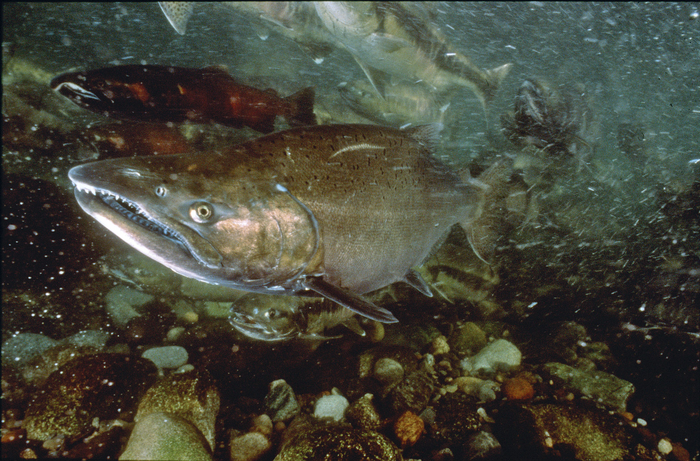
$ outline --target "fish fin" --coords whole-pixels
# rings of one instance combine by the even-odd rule
[[[487,80],[489,81],[488,89],[483,96],[482,104],[486,107],[490,104],[502,82],[508,74],[513,66],[513,63],[507,63],[496,68],[485,71]]]
[[[187,23],[193,12],[195,2],[158,2],[161,9],[169,22],[178,34],[185,35]]]
[[[432,297],[433,295],[431,289],[418,272],[410,268],[404,278],[404,282],[420,292],[424,295],[428,297]]]
[[[318,65],[322,64],[326,58],[332,53],[333,49],[330,45],[318,43],[296,43],[304,53],[311,57],[312,60]]]
[[[372,33],[365,39],[371,43],[373,49],[377,49],[385,53],[392,53],[400,50],[401,49],[412,48],[411,43],[406,40],[384,33]]]
[[[367,335],[365,331],[360,324],[360,323],[356,317],[352,317],[341,324],[357,335],[361,337],[365,337]]]
[[[472,216],[461,223],[467,234],[468,239],[473,250],[480,259],[488,264],[492,263],[499,232],[505,220],[505,214],[507,210],[507,200],[512,189],[509,184],[512,167],[509,160],[499,160],[490,167],[476,179],[471,178],[467,172],[463,179],[479,189],[481,197],[479,201],[479,206]]]
[[[272,133],[275,129],[275,116],[271,117],[266,117],[265,119],[249,124],[246,121],[246,125],[258,132],[266,134]],[[240,123],[236,122],[237,123],[228,125],[229,126],[236,127],[240,127],[241,125]],[[219,121],[219,123],[225,123],[220,121]]]
[[[319,277],[307,277],[304,282],[304,286],[309,289],[361,315],[373,320],[384,323],[397,323],[398,321],[391,312],[372,303],[361,296],[327,282]]]
[[[385,92],[384,89],[384,82],[388,79],[385,73],[379,70],[373,68],[367,65],[359,58],[353,53],[352,54],[356,61],[363,71],[367,77],[375,91],[379,94],[383,101]]]
[[[405,133],[426,147],[431,153],[436,151],[436,149],[440,141],[440,133],[444,127],[444,125],[440,123],[435,123],[431,124],[421,125],[409,127],[404,129]]]
[[[315,91],[313,87],[308,87],[284,99],[290,103],[291,110],[287,117],[289,124],[293,126],[304,126],[317,125],[317,121],[314,112]]]
[[[298,336],[299,339],[310,341],[324,341],[331,340],[340,339],[344,336],[342,335],[327,336],[316,333],[309,334],[303,334]]]
[[[216,75],[220,75],[223,74],[227,76],[227,77],[231,77],[230,72],[229,74],[228,66],[221,64],[217,64],[219,65],[213,65],[207,66],[203,68],[202,69],[203,72]]]

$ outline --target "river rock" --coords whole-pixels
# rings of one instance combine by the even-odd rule
[[[54,372],[69,362],[81,356],[98,353],[98,349],[87,346],[76,346],[71,344],[62,343],[33,358],[22,370],[22,376],[26,382],[38,387]]]
[[[486,346],[488,339],[486,334],[479,326],[472,322],[466,322],[454,331],[449,340],[449,345],[452,351],[461,356],[470,355]]]
[[[499,339],[484,347],[475,356],[462,360],[461,365],[465,372],[470,373],[479,373],[492,374],[496,372],[508,372],[519,366],[521,362],[522,355],[518,348],[507,340]]]
[[[107,342],[111,336],[111,333],[99,330],[83,330],[73,335],[63,339],[61,342],[66,344],[70,344],[76,346],[86,346],[94,348],[101,351],[105,348]]]
[[[215,437],[215,423],[220,404],[220,395],[211,378],[206,371],[193,370],[185,373],[176,373],[161,379],[147,391],[139,405],[135,421],[138,422],[151,413],[165,413],[176,416],[190,423],[201,432],[212,450],[214,449]]]
[[[155,296],[144,293],[122,285],[118,285],[109,291],[105,297],[106,310],[117,327],[123,328],[128,324],[130,320],[141,315],[138,311],[137,308],[153,300]]]
[[[10,365],[19,369],[26,364],[33,358],[39,355],[45,351],[57,345],[58,341],[40,334],[30,333],[21,333],[10,338],[2,344],[1,352],[3,365]]]
[[[197,428],[186,420],[177,416],[170,414],[155,412],[147,415],[140,419],[134,427],[126,449],[120,457],[121,460],[171,460],[194,461],[210,461],[212,457],[208,442]]]
[[[496,436],[502,444],[506,460],[517,454],[518,459],[545,459],[560,458],[564,454],[567,459],[599,461],[611,461],[625,459],[635,459],[631,452],[634,438],[626,431],[628,426],[619,416],[611,415],[605,410],[553,404],[524,404],[508,403],[500,409],[494,430]]]
[[[368,393],[350,404],[345,413],[346,419],[356,428],[368,430],[377,430],[381,425],[382,419],[373,403],[373,395]]]
[[[371,461],[399,461],[403,459],[399,448],[385,436],[376,432],[357,429],[341,424],[332,424],[319,427],[314,427],[298,433],[283,446],[275,461],[315,461],[319,460],[352,461],[356,460]]]
[[[291,419],[299,413],[300,407],[293,390],[289,384],[283,379],[279,379],[270,383],[268,393],[264,400],[264,406],[267,414],[269,415],[273,422],[286,421]]]
[[[464,454],[464,459],[467,460],[492,459],[501,454],[501,445],[494,435],[485,431],[480,431],[469,435],[463,448]]]
[[[344,417],[345,410],[348,408],[349,404],[348,400],[342,395],[327,395],[319,398],[316,403],[314,409],[314,417],[320,420],[323,420],[337,422],[341,421]]]
[[[373,376],[383,385],[388,387],[395,384],[404,378],[404,370],[402,365],[394,359],[388,358],[381,358],[376,361],[374,365]]]
[[[256,461],[267,454],[270,450],[272,445],[268,437],[261,433],[257,432],[251,432],[241,435],[237,435],[232,437],[229,444],[230,461]]]
[[[627,401],[635,391],[634,385],[629,382],[608,373],[596,370],[585,371],[560,363],[552,362],[543,365],[543,371],[554,379],[562,382],[565,387],[574,390],[604,406],[620,412],[625,411]]]
[[[476,432],[481,429],[481,418],[477,412],[478,408],[477,400],[474,398],[461,393],[456,393],[452,394],[447,394],[438,400],[433,406],[435,415],[434,418],[428,418],[429,423],[429,428],[428,432],[433,440],[440,446],[451,446],[460,445],[466,440],[470,433]]]
[[[23,424],[27,432],[27,437],[32,440],[46,440],[57,435],[74,436],[91,431],[94,418],[105,419],[114,419],[122,412],[134,407],[146,390],[156,379],[157,370],[153,363],[140,357],[120,354],[101,353],[79,357],[67,363],[58,370],[52,373],[36,394],[27,411]]]
[[[188,354],[186,349],[180,346],[165,346],[161,347],[156,347],[148,349],[141,356],[152,361],[160,369],[172,369],[177,368],[187,363],[188,359]]]
[[[426,407],[434,389],[433,379],[425,373],[421,371],[414,371],[406,376],[406,378],[391,389],[385,399],[393,413],[397,415],[407,410],[411,411],[418,414]]]

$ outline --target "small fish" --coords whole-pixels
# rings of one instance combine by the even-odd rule
[[[290,302],[281,302],[278,296],[270,296],[254,293],[242,297],[233,303],[229,321],[234,328],[249,338],[265,341],[285,341],[293,339],[314,340],[326,340],[341,337],[339,336],[324,336],[324,331],[342,325],[361,336],[366,336],[364,332],[357,321],[354,312],[339,305],[326,303],[321,300],[314,302],[297,302],[295,298],[290,298]]]
[[[257,30],[257,34],[261,39],[266,40],[271,30],[293,41],[313,59],[317,64],[321,64],[324,60],[336,47],[334,38],[331,33],[327,31],[317,16],[312,2],[220,2],[215,4],[206,5],[207,9],[203,14],[208,15],[218,14],[225,9],[227,13],[242,14]],[[206,6],[195,2],[159,2],[161,9],[169,22],[178,34],[182,35],[186,34],[186,27],[196,4],[198,8]],[[215,12],[210,8],[217,8]]]
[[[195,154],[111,159],[73,167],[69,173],[79,205],[95,219],[139,251],[184,276],[250,292],[293,295],[320,295],[371,319],[387,323],[398,322],[391,312],[367,300],[361,295],[402,280],[429,297],[433,293],[413,268],[423,263],[455,223],[464,228],[476,253],[487,260],[493,250],[492,217],[510,173],[508,165],[498,163],[479,176],[483,182],[472,179],[467,171],[458,173],[431,155],[440,127],[431,125],[402,130],[371,125],[330,125],[289,129],[236,145],[227,152],[203,152]]]
[[[336,38],[354,57],[378,92],[384,94],[384,86],[388,76],[412,82],[419,80],[441,92],[464,86],[469,87],[480,100],[485,109],[494,97],[500,84],[511,68],[511,64],[506,64],[491,70],[482,70],[471,62],[468,58],[451,47],[447,40],[422,17],[394,2],[314,2],[318,15],[322,22]]]
[[[66,73],[51,80],[52,88],[79,106],[104,115],[120,119],[155,122],[182,122],[188,120],[199,122],[216,122],[223,125],[239,128],[246,126],[263,133],[273,132],[276,116],[282,116],[292,125],[315,125],[316,121],[313,111],[314,89],[308,88],[286,98],[281,98],[272,90],[263,91],[237,83],[226,71],[216,67],[208,67],[202,69],[152,65],[125,65],[83,72]]]
[[[195,148],[189,144],[184,136],[174,127],[163,124],[158,124],[120,121],[115,123],[93,125],[86,129],[81,131],[83,141],[94,148],[99,159],[144,155],[156,155],[183,154],[191,151]]]
[[[408,84],[397,84],[385,87],[385,92],[383,97],[376,92],[369,82],[361,80],[350,83],[344,83],[338,86],[341,96],[355,112],[379,124],[400,127],[412,124],[442,123],[445,112],[451,103],[442,104],[438,97],[424,85]]]

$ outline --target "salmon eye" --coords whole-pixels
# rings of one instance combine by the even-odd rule
[[[204,223],[213,218],[214,212],[212,205],[206,202],[196,202],[191,205],[189,213],[192,220],[199,223]]]
[[[163,198],[167,195],[167,190],[164,185],[163,187],[161,184],[161,186],[157,186],[154,191],[156,196]]]

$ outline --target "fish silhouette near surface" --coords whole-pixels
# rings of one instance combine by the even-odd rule
[[[95,70],[62,74],[51,81],[51,87],[80,107],[118,119],[157,122],[214,122],[224,125],[239,128],[246,126],[263,133],[274,132],[276,118],[281,115],[291,126],[316,125],[316,120],[313,112],[314,98],[314,89],[307,88],[285,98],[279,97],[274,90],[260,90],[238,83],[222,68],[210,67],[200,69],[153,65],[123,65]]]
[[[413,268],[423,263],[455,223],[463,226],[476,253],[487,260],[495,243],[489,229],[495,204],[504,197],[504,187],[510,175],[510,167],[498,162],[475,180],[467,172],[459,173],[441,162],[431,154],[440,126],[430,125],[401,130],[370,125],[331,125],[293,128],[239,144],[228,151],[105,160],[74,167],[69,173],[78,203],[89,214],[137,250],[186,277],[248,291],[271,294],[321,295],[362,315],[381,322],[397,322],[393,314],[365,299],[363,294],[402,280],[430,297],[430,289]]]
[[[312,2],[254,2],[212,2],[208,4],[204,2],[159,2],[161,9],[168,21],[178,34],[185,35],[188,22],[192,15],[195,7],[204,9],[201,15],[210,17],[221,13],[245,16],[246,21],[255,29],[257,34],[262,39],[266,41],[271,31],[293,41],[318,64],[322,63],[327,56],[336,48],[334,37],[323,25],[317,15]]]
[[[384,96],[386,87],[395,80],[413,83],[420,82],[443,94],[465,86],[471,89],[486,109],[512,66],[510,62],[489,70],[481,69],[465,55],[454,48],[444,35],[431,24],[430,9],[416,2],[224,2],[228,9],[245,15],[254,23],[262,23],[298,44],[319,64],[334,49],[343,49],[349,52],[362,69],[377,92]],[[159,2],[162,11],[177,33],[184,34],[196,2]]]
[[[397,2],[314,2],[319,18],[340,44],[353,56],[377,90],[383,94],[383,88],[388,76],[412,82],[420,81],[442,93],[464,86],[471,89],[486,109],[495,96],[498,87],[513,65],[506,64],[490,70],[481,70],[464,55],[453,48],[442,34],[430,25],[429,21]]]

